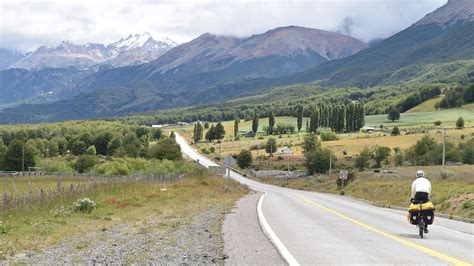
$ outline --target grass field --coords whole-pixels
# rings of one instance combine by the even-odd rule
[[[219,177],[207,177],[196,175],[173,183],[166,183],[162,184],[155,182],[147,184],[139,183],[126,183],[106,187],[87,196],[97,203],[97,208],[89,214],[79,213],[62,213],[57,211],[60,206],[70,206],[75,199],[59,200],[50,204],[26,211],[18,210],[3,214],[0,218],[0,258],[13,254],[21,254],[26,250],[40,250],[49,245],[55,244],[68,237],[84,235],[94,235],[94,232],[103,231],[116,224],[146,224],[164,229],[170,229],[180,226],[181,222],[191,217],[206,208],[213,207],[221,208],[223,213],[234,205],[235,201],[248,191],[244,188],[233,183],[230,194],[225,192],[226,181]],[[167,191],[161,191],[164,187]]]
[[[387,120],[387,115],[382,115],[366,116],[365,121],[366,126],[378,127],[382,124],[389,127],[398,126],[433,126],[434,121],[441,121],[443,126],[450,127],[454,127],[456,121],[459,117],[463,117],[464,121],[471,121],[466,125],[470,125],[474,119],[474,112],[465,109],[459,108],[451,109],[429,112],[402,113],[399,121],[392,122]]]
[[[454,176],[443,179],[438,175],[442,171],[440,166],[430,166],[428,167],[423,167],[432,182],[432,194],[431,199],[436,207],[437,211],[450,215],[463,216],[463,217],[474,218],[474,180],[471,175],[464,175],[461,173],[472,173],[472,166],[456,166],[448,167],[448,171],[452,172]],[[372,201],[381,206],[389,206],[408,207],[411,190],[412,177],[395,177],[394,175],[380,174],[375,174],[370,171],[365,171],[357,174],[356,179],[345,186],[345,194]],[[266,178],[257,180],[269,183],[290,188],[333,193],[339,193],[340,190],[336,184],[336,175],[332,177],[324,176],[314,176],[290,180],[283,180]],[[396,168],[399,174],[413,175],[419,167],[404,167],[402,168]]]
[[[444,95],[440,95],[439,97],[436,97],[423,102],[415,107],[407,111],[406,112],[406,113],[423,112],[429,112],[436,111],[435,106],[435,104],[441,101],[444,97]]]
[[[6,191],[10,194],[16,191],[19,195],[24,193],[28,193],[31,191],[35,191],[41,189],[45,191],[49,190],[56,190],[57,186],[57,177],[53,176],[19,176],[17,177],[0,177],[0,188],[2,193]],[[72,177],[61,177],[61,186],[68,188],[71,184],[76,185],[82,183],[88,183],[93,181],[93,178],[82,177],[76,176],[75,177],[71,176]]]

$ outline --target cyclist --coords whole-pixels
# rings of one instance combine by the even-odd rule
[[[419,169],[416,173],[416,178],[413,182],[412,184],[412,188],[411,201],[414,202],[421,203],[425,203],[429,201],[429,197],[431,192],[431,184],[430,182],[425,175],[424,171]],[[428,234],[428,230],[426,225],[424,232]]]

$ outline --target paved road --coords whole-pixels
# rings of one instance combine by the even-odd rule
[[[377,207],[335,195],[295,190],[260,183],[246,178],[235,172],[231,172],[231,178],[248,185],[251,189],[267,193],[261,201],[261,212],[268,226],[262,226],[285,259],[291,264],[410,264],[447,264],[468,265],[474,263],[474,225],[441,218],[435,218],[435,225],[430,227],[430,233],[421,240],[417,235],[417,228],[407,223],[406,213]],[[181,136],[177,135],[177,141],[186,155],[195,160],[199,159],[200,164],[207,167],[216,164],[198,153],[187,144]]]

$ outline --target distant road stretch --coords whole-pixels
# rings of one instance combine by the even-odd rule
[[[407,222],[406,212],[380,208],[336,195],[295,190],[264,184],[248,179],[237,173],[232,171],[231,178],[243,184],[247,185],[254,190],[266,193],[259,203],[262,216],[260,221],[264,230],[285,260],[291,265],[306,264],[437,264],[473,265],[474,261],[474,224],[465,223],[436,217],[435,224],[429,227],[430,231],[423,239],[419,238],[416,227]],[[180,135],[176,133],[176,140],[181,147],[182,152],[205,167],[218,165],[195,151]],[[262,224],[262,218],[265,220],[266,225]]]

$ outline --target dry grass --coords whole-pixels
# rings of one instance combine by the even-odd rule
[[[42,189],[46,191],[50,189],[54,191],[57,187],[57,177],[53,176],[20,176],[16,177],[0,177],[0,185],[1,193],[7,191],[11,196],[16,190],[19,195],[23,193],[28,193],[31,191],[35,192],[37,190]],[[71,184],[76,185],[82,183],[88,183],[93,181],[93,178],[81,177],[61,177],[61,186],[68,188]]]
[[[407,113],[422,112],[427,112],[436,111],[435,106],[435,104],[441,101],[445,96],[443,95],[438,96],[440,97],[436,97],[425,101],[411,109],[407,111]]]
[[[0,257],[13,253],[21,253],[25,250],[38,250],[48,245],[54,244],[68,237],[83,235],[89,235],[93,236],[98,232],[116,224],[125,223],[146,223],[152,220],[166,226],[168,217],[175,219],[186,219],[191,217],[209,206],[221,206],[229,210],[236,200],[248,191],[244,188],[232,183],[231,193],[225,193],[225,180],[219,177],[208,177],[196,176],[171,183],[137,183],[123,184],[107,187],[99,191],[86,195],[97,203],[98,208],[89,214],[74,213],[62,216],[55,216],[50,212],[61,205],[70,206],[72,200],[59,200],[51,204],[27,211],[16,211],[2,215],[0,221]],[[162,187],[167,187],[167,191],[161,191]]]

